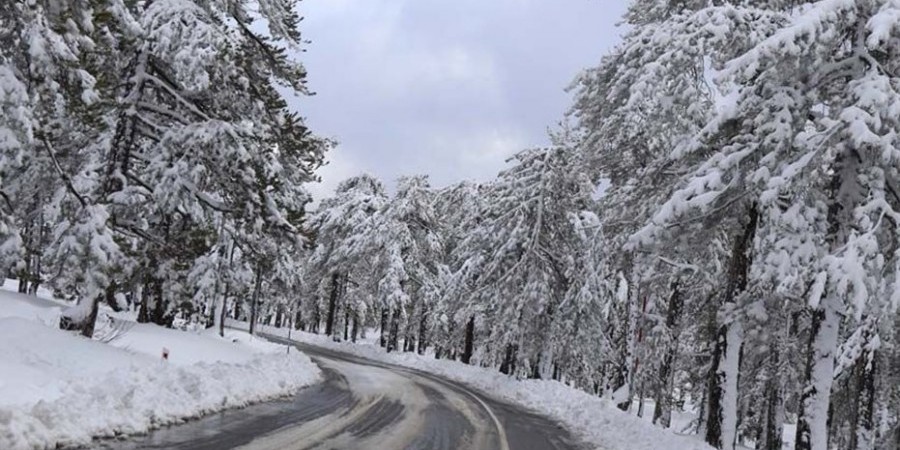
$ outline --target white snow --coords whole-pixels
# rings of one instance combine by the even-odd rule
[[[119,318],[102,326],[94,336],[108,336],[109,343],[87,339],[55,328],[63,305],[54,301],[0,290],[0,448],[12,450],[89,444],[93,438],[145,432],[153,428],[224,409],[289,395],[320,380],[319,369],[308,357],[297,351],[287,353],[285,347],[254,338],[243,332],[229,331],[224,339],[208,331],[194,333],[135,323]],[[170,350],[169,361],[164,361],[161,356],[163,346]]]
[[[428,355],[423,356],[413,353],[387,353],[373,340],[367,340],[358,344],[333,342],[326,336],[300,332],[293,330],[290,339],[379,361],[432,373],[469,386],[500,400],[537,412],[558,422],[597,450],[711,450],[712,448],[694,436],[685,436],[657,427],[646,421],[618,410],[611,401],[572,388],[560,382],[544,380],[515,380],[492,369],[467,365],[455,361],[437,360]],[[288,330],[269,327],[261,327],[264,333],[287,338]],[[245,329],[247,323],[229,322],[229,326]]]

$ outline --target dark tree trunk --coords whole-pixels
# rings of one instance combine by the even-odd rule
[[[356,343],[358,339],[359,333],[359,317],[358,315],[355,311],[354,314],[352,318],[353,322],[351,334],[351,342]]]
[[[423,355],[428,347],[427,332],[427,311],[424,305],[422,305],[422,310],[420,314],[420,317],[418,333],[418,343],[417,354]]]
[[[388,339],[387,352],[391,352],[398,349],[400,320],[401,312],[399,308],[398,308],[393,311],[391,319],[390,328]]]
[[[762,446],[761,450],[782,450],[783,442],[782,436],[783,432],[784,406],[783,401],[783,396],[777,379],[773,376],[767,383],[766,401],[765,405],[766,409],[765,415],[766,419],[764,426],[765,430],[761,444]]]
[[[345,307],[344,315],[343,332],[343,340],[346,341],[349,339],[349,332],[350,314],[350,309]]]
[[[224,338],[225,323],[227,318],[228,304],[228,300],[230,296],[232,286],[230,278],[227,278],[225,282],[225,290],[222,298],[221,309],[219,319],[219,335]],[[229,267],[232,260],[234,252],[234,248],[232,245],[231,255],[229,259]]]
[[[380,335],[380,345],[383,349],[387,347],[387,343],[389,331],[389,310],[386,308],[382,308],[381,314]]]
[[[619,403],[616,404],[616,407],[623,412],[628,411],[631,407],[632,402],[630,388],[628,385],[628,369],[627,364],[622,364],[614,368],[613,382],[614,392],[616,392],[622,389],[629,389],[628,395]]]
[[[533,379],[542,379],[540,368],[541,364],[541,356],[542,355],[538,354],[537,358],[532,364],[530,378]]]
[[[306,324],[302,314],[302,308],[298,301],[297,311],[294,314],[294,319],[293,323],[294,329],[300,330],[302,331],[306,331]]]
[[[331,281],[331,286],[329,298],[328,310],[326,320],[325,334],[332,337],[336,318],[336,312],[339,294],[340,274],[333,273]]]
[[[504,359],[500,366],[499,371],[504,374],[509,375],[515,374],[516,366],[516,361],[518,357],[518,350],[516,345],[511,344],[507,344]]]
[[[729,374],[734,368],[728,366],[728,350],[735,351],[728,346],[737,346],[738,353],[742,342],[729,342],[729,338],[739,334],[734,327],[740,327],[739,323],[726,323],[719,327],[708,378],[708,397],[705,441],[717,449],[733,449],[735,436],[724,436],[723,431],[732,430],[732,426],[724,426],[723,421],[730,420],[737,416],[737,411],[727,411],[723,402],[728,392],[729,376],[738,376],[733,373]],[[734,244],[731,257],[725,291],[721,303],[723,305],[734,304],[737,298],[747,287],[749,271],[752,259],[750,253],[757,229],[759,216],[757,207],[754,203],[749,209],[749,219],[742,232]]]
[[[406,352],[411,352],[414,350],[415,346],[415,342],[414,338],[407,333],[404,338],[404,342],[403,351]]]
[[[470,364],[473,355],[474,349],[475,317],[471,316],[466,326],[465,333],[464,348],[463,352],[461,356],[461,361],[466,364]]]
[[[683,304],[682,294],[679,288],[679,284],[676,280],[672,285],[672,293],[669,299],[666,321],[666,327],[670,337],[660,369],[658,381],[659,385],[656,397],[656,404],[653,417],[653,423],[661,425],[665,428],[669,428],[671,424],[672,394],[674,382],[674,369],[678,348],[678,330]]]
[[[155,279],[153,282],[153,287],[155,302],[152,314],[152,322],[161,326],[167,326],[167,316],[166,312],[167,308],[163,290],[163,284],[162,280]]]
[[[259,299],[260,299],[263,274],[262,268],[258,266],[256,270],[256,276],[253,293],[252,295],[250,309],[250,319],[249,332],[251,335],[255,334],[256,328],[256,323],[258,319]]]
[[[867,351],[856,364],[853,375],[856,379],[859,397],[856,401],[856,409],[853,419],[853,425],[851,435],[851,450],[872,450],[877,432],[875,417],[877,355]]]
[[[149,296],[148,291],[150,290],[149,285],[146,281],[142,289],[141,288],[140,302],[137,319],[137,323],[150,323],[150,317],[148,305],[148,298]]]
[[[280,328],[282,327],[283,317],[283,307],[282,305],[278,305],[276,311],[274,323],[275,328]]]
[[[317,297],[313,306],[313,316],[309,326],[311,332],[315,334],[319,334],[319,330],[321,321],[321,313],[320,302]]]
[[[99,298],[94,298],[91,304],[90,311],[82,327],[81,333],[83,337],[92,338],[94,331],[98,314],[99,306]]]

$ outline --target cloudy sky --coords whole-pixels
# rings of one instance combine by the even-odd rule
[[[602,55],[617,42],[622,30],[616,26],[627,4],[626,0],[304,0],[300,5],[303,36],[312,41],[302,58],[309,72],[309,83],[316,96],[301,99],[296,105],[316,133],[338,139],[339,145],[328,157],[330,164],[321,170],[322,184],[311,187],[316,198],[330,194],[341,179],[363,172],[372,173],[391,185],[399,175],[430,174],[433,185],[442,186],[464,179],[486,180],[501,170],[507,157],[520,149],[547,143],[546,128],[560,121],[572,98],[564,91],[579,70],[596,64]]]

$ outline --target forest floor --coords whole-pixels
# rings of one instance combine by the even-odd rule
[[[413,353],[388,353],[376,343],[377,333],[369,333],[367,339],[361,339],[359,343],[335,342],[325,336],[291,330],[290,339],[315,346],[390,364],[428,372],[468,386],[488,396],[529,410],[556,421],[582,441],[588,443],[598,450],[712,450],[696,436],[683,435],[655,426],[648,421],[618,410],[609,400],[585,393],[557,381],[543,380],[517,380],[499,373],[495,370],[463,364],[457,361],[437,360],[432,354],[420,355]],[[261,327],[263,333],[284,338],[289,337],[287,328]],[[246,323],[228,322],[229,326],[246,329]]]
[[[57,329],[59,316],[66,304],[52,299],[46,291],[35,297],[4,290],[13,288],[8,281],[0,292],[0,449],[10,449],[89,445],[96,438],[142,433],[154,428],[222,410],[290,395],[321,380],[321,371],[307,356],[298,351],[286,352],[286,347],[253,337],[244,332],[229,330],[223,339],[212,330],[194,332],[174,330],[148,324],[138,324],[122,315],[102,309],[93,341]],[[168,361],[162,358],[163,348],[168,349]]]

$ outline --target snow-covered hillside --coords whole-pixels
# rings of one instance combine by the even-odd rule
[[[0,290],[0,449],[42,448],[89,443],[94,438],[144,432],[152,428],[228,408],[288,395],[319,380],[320,370],[301,352],[287,353],[285,347],[269,343],[237,331],[230,331],[222,338],[208,331],[194,333],[135,323],[123,318],[106,319],[92,341],[57,329],[56,324],[63,306],[50,300]],[[168,361],[162,359],[163,346],[170,352]]]

